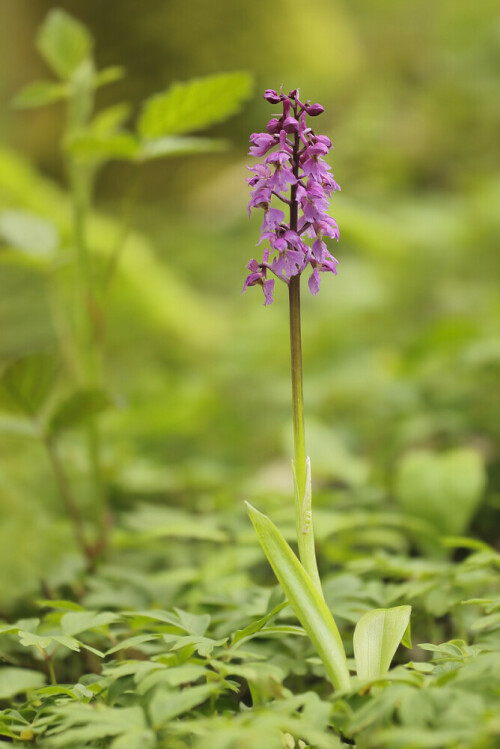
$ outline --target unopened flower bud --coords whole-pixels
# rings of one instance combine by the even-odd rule
[[[325,111],[324,110],[323,106],[318,103],[314,103],[316,104],[310,105],[305,107],[307,114],[311,116],[317,116],[323,113]]]
[[[273,104],[277,104],[281,101],[281,97],[275,90],[271,89],[267,89],[264,94],[263,97],[265,99],[269,102]]]

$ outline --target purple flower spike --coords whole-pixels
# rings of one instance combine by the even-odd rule
[[[339,232],[336,222],[329,214],[329,198],[340,189],[324,159],[332,145],[328,136],[316,134],[306,121],[306,115],[313,117],[320,115],[324,110],[320,104],[301,104],[297,88],[286,96],[268,88],[263,97],[272,104],[282,103],[282,114],[270,118],[264,133],[253,133],[250,137],[250,155],[265,159],[249,169],[254,175],[246,180],[251,188],[251,198],[248,206],[249,214],[252,208],[264,208],[264,214],[259,243],[268,242],[261,263],[254,259],[248,264],[249,274],[245,280],[243,292],[250,286],[260,285],[264,293],[264,305],[272,304],[275,280],[267,277],[269,272],[288,285],[291,278],[302,274],[309,265],[312,271],[307,285],[314,296],[320,289],[320,273],[327,272],[336,275],[338,262],[329,252],[325,237],[338,240]],[[289,208],[290,219],[286,222],[284,211],[270,205],[273,197]]]

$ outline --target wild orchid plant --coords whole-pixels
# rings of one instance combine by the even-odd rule
[[[350,690],[351,681],[344,646],[335,621],[324,600],[316,558],[312,518],[311,465],[306,453],[305,442],[301,340],[300,289],[301,277],[308,267],[312,270],[307,283],[314,296],[320,289],[320,272],[337,273],[337,261],[329,252],[325,238],[339,239],[338,225],[328,213],[329,200],[334,192],[340,189],[324,159],[332,145],[329,137],[315,133],[306,118],[319,116],[324,110],[321,105],[300,101],[298,88],[286,95],[268,88],[263,96],[270,104],[282,106],[282,111],[270,119],[264,132],[250,135],[250,155],[265,159],[249,169],[255,174],[247,180],[252,190],[248,209],[263,208],[264,216],[259,244],[268,241],[261,263],[253,258],[247,266],[250,272],[245,280],[243,292],[250,286],[261,285],[266,306],[272,303],[275,281],[271,275],[288,285],[289,301],[294,447],[295,524],[299,556],[297,557],[270,519],[248,504],[248,510],[262,547],[296,615],[308,634],[320,657],[331,682],[337,690]],[[354,651],[358,678],[365,682],[378,679],[386,675],[399,642],[409,645],[410,605],[374,610],[361,617],[354,632]],[[271,205],[273,196],[288,208],[288,221],[283,210]]]

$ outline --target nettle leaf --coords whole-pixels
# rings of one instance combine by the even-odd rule
[[[194,79],[185,83],[174,83],[166,92],[155,95],[145,102],[138,123],[138,132],[144,139],[152,139],[167,135],[187,133],[203,129],[210,125],[224,120],[239,110],[241,103],[251,94],[252,80],[248,73],[238,72],[215,75],[204,78]]]
[[[91,56],[93,45],[92,37],[85,26],[62,9],[53,9],[48,14],[37,35],[37,47],[45,61],[57,76],[63,79],[70,79],[81,64]]]
[[[143,142],[137,155],[140,160],[144,161],[173,156],[180,156],[223,151],[228,147],[228,143],[224,140],[207,138],[183,136],[177,136],[169,137],[167,136]]]
[[[407,647],[411,647],[411,641],[409,637],[411,606],[400,606],[389,609],[375,609],[364,614],[358,622],[355,629],[353,642],[357,673],[358,677],[362,680],[376,680],[388,672],[394,655],[401,641]]]
[[[58,367],[54,357],[48,354],[38,353],[19,359],[10,364],[3,372],[0,378],[0,411],[16,414],[22,414],[33,417],[39,412],[50,394],[54,384]]]
[[[112,402],[108,394],[102,389],[91,388],[78,390],[74,392],[65,399],[58,405],[51,417],[48,424],[48,433],[52,436],[58,435],[62,432],[79,426],[90,417],[101,412],[110,406]]]
[[[34,108],[42,106],[58,101],[67,97],[69,93],[69,89],[66,84],[56,83],[52,81],[40,80],[28,84],[17,93],[13,101],[13,105],[17,108],[24,109]]]
[[[10,667],[2,666],[0,669],[0,699],[8,699],[32,689],[41,688],[45,683],[45,677],[42,673],[33,670]]]
[[[0,213],[0,236],[9,246],[36,258],[51,258],[59,245],[59,237],[56,227],[50,222],[26,211],[9,210]]]
[[[317,652],[334,687],[338,689],[350,689],[350,680],[344,648],[337,626],[320,593],[281,534],[268,517],[259,512],[247,503],[249,514],[262,547],[285,594],[297,617],[309,636]]]

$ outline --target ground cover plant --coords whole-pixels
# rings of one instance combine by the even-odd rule
[[[429,287],[425,279],[404,299],[397,286],[409,271],[425,269],[429,257],[405,258],[399,268],[381,253],[379,277],[393,280],[386,315],[363,307],[378,292],[360,263],[351,266],[342,242],[337,262],[329,252],[338,232],[327,202],[338,187],[325,162],[331,139],[315,132],[324,108],[301,98],[299,91],[267,90],[264,97],[273,114],[265,132],[251,135],[249,155],[265,161],[250,168],[251,208],[264,209],[262,236],[269,245],[261,261],[251,260],[245,286],[262,286],[264,306],[251,288],[240,298],[242,266],[255,239],[253,224],[224,239],[237,256],[234,276],[215,260],[220,238],[194,223],[193,208],[160,224],[188,268],[192,252],[210,283],[196,289],[153,254],[146,232],[134,228],[140,212],[140,174],[153,160],[225,153],[224,139],[200,134],[243,108],[251,93],[251,77],[237,71],[177,83],[145,100],[135,116],[121,103],[96,108],[96,93],[125,75],[121,68],[96,69],[90,30],[66,12],[52,9],[38,32],[36,46],[55,78],[26,85],[14,100],[19,112],[60,103],[65,122],[60,151],[65,167],[65,190],[39,174],[17,154],[0,150],[0,251],[5,315],[14,334],[1,340],[0,425],[2,511],[0,620],[0,746],[152,748],[329,747],[498,747],[500,740],[500,603],[498,536],[498,425],[494,405],[498,378],[497,293],[493,288],[481,322],[467,318],[478,280],[463,275],[462,258],[457,261],[463,311],[459,323],[431,316],[397,361],[389,342],[409,329],[401,310],[421,306]],[[96,207],[96,188],[110,161],[124,162],[122,208],[117,219]],[[377,242],[378,221],[366,225],[353,207],[346,226],[359,243]],[[233,283],[240,314],[210,303],[210,286]],[[309,361],[325,362],[303,407],[302,347],[307,385]],[[366,291],[360,312],[340,290],[350,279]],[[325,298],[332,286],[339,295],[339,323],[326,316]],[[287,381],[288,359],[286,287],[289,293],[292,386]],[[450,269],[445,262],[433,268],[444,295]],[[291,390],[293,417],[277,425],[273,413],[287,408]],[[486,242],[493,239],[494,221],[480,223]],[[314,297],[299,299],[302,272]],[[294,453],[294,482],[281,468]],[[318,331],[307,322],[319,308]],[[371,351],[370,329],[381,348]],[[277,448],[281,426],[289,437]]]

